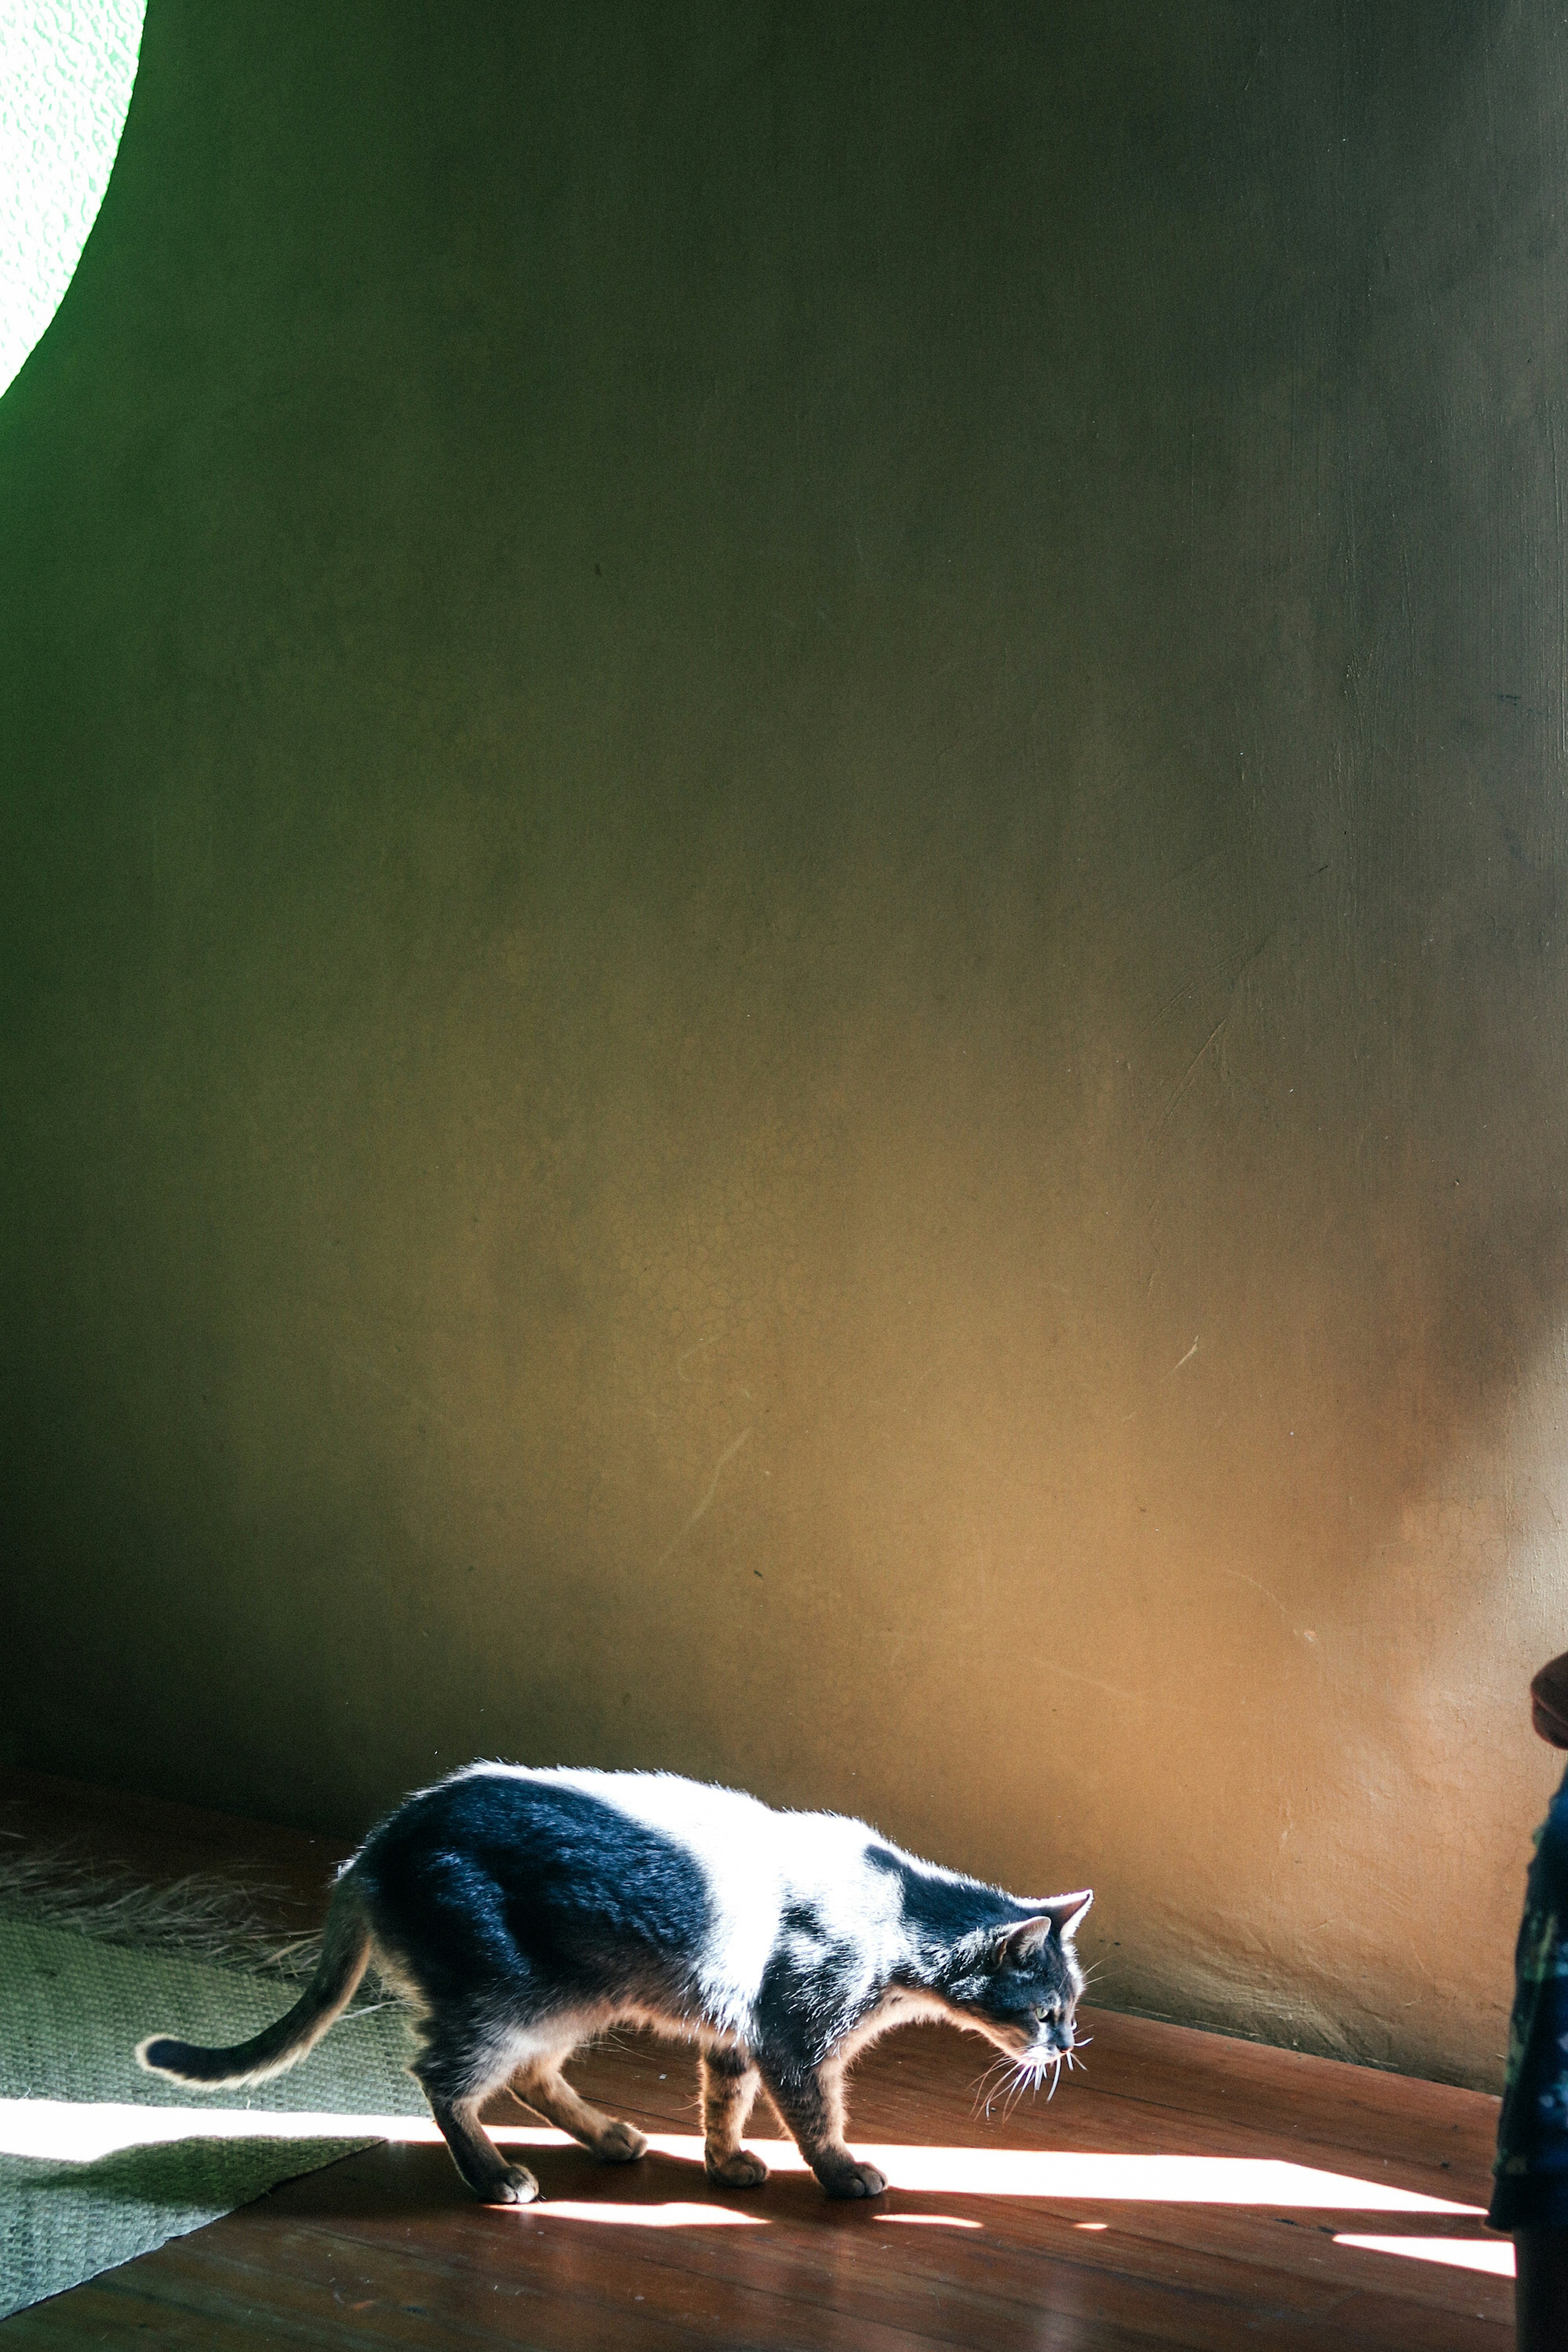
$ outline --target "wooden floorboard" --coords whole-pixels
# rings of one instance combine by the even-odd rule
[[[720,2347],[766,2352],[927,2352],[948,2346],[1077,2352],[1215,2352],[1247,2344],[1350,2352],[1502,2351],[1511,2338],[1511,2287],[1506,2277],[1335,2242],[1346,2233],[1493,2246],[1478,2215],[1377,2210],[1389,2190],[1484,2207],[1497,2104],[1476,2095],[1100,2011],[1084,2072],[1009,2116],[975,2109],[984,2047],[953,2032],[904,2032],[868,2056],[853,2084],[851,2142],[944,2150],[941,2187],[900,2183],[874,2205],[830,2205],[805,2174],[784,2170],[751,2195],[711,2191],[690,2147],[612,2170],[565,2144],[529,2149],[546,2201],[504,2213],[473,2204],[439,2145],[381,2146],[277,2189],[247,2209],[5,2322],[6,2352],[153,2344],[244,2352],[268,2347]],[[229,1867],[275,1885],[279,1917],[296,1923],[338,1858],[330,1842],[0,1774],[0,1822],[41,1841],[67,1833],[155,1876]],[[1333,2203],[1286,2203],[1276,2174],[1241,2202],[1177,2202],[1164,2194],[1110,2195],[1027,2195],[964,2186],[963,2156],[973,2150],[1119,2158],[1261,2159],[1339,2176]],[[694,2140],[697,2105],[690,2053],[636,2041],[589,2053],[574,2072],[587,2094],[652,2132]],[[498,2129],[537,2123],[503,2100],[491,2112]],[[767,2154],[771,2118],[751,2140]]]

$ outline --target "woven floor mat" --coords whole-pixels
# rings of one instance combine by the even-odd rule
[[[148,2075],[135,2063],[134,2046],[152,2031],[218,2045],[240,2041],[283,2012],[296,1995],[290,1985],[160,1952],[103,1945],[77,1931],[0,1918],[0,2317],[205,2224],[275,2186],[386,2137],[395,2117],[428,2116],[421,2093],[404,2070],[411,2043],[405,2014],[397,2005],[352,2010],[297,2068],[271,2084],[205,2095]]]

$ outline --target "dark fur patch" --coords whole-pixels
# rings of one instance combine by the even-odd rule
[[[921,1869],[890,1849],[872,1843],[866,1849],[867,1864],[896,1878],[900,1884],[904,1918],[912,1931],[933,1950],[945,1949],[977,1928],[1009,1925],[1029,1915],[1016,1900],[971,1881],[952,1879]]]
[[[515,1998],[530,1989],[552,1997],[563,1983],[611,1999],[649,1988],[678,1996],[689,1984],[692,1955],[700,1951],[710,1916],[701,1869],[685,1850],[593,1796],[567,1786],[479,1772],[441,1784],[409,1801],[373,1832],[353,1868],[375,1936],[402,1960],[435,2006],[458,1999],[468,2004],[489,1988]]]

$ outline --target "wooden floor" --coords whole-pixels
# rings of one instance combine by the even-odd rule
[[[1511,2284],[1495,2270],[1459,2265],[1507,2257],[1473,2209],[1485,2206],[1497,2103],[1480,2096],[1100,2011],[1088,2020],[1087,2071],[1008,2116],[973,2109],[984,2046],[957,2033],[905,2031],[859,2068],[850,2106],[852,2145],[890,2144],[889,2196],[873,2205],[830,2205],[804,2171],[783,2169],[759,2192],[715,2194],[700,2169],[689,2053],[640,2043],[592,2054],[574,2072],[593,2097],[663,2137],[640,2166],[609,2170],[566,2143],[529,2148],[547,2202],[509,2212],[473,2204],[438,2143],[381,2147],[276,2190],[248,2209],[4,2323],[5,2352],[147,2345],[258,2352],[262,2346],[627,2347],[837,2347],[898,2352],[943,2346],[1119,2352],[1152,2347],[1503,2347],[1511,2342]],[[0,1774],[0,1825],[81,1839],[157,1876],[184,1868],[249,1865],[278,1885],[279,1917],[298,1919],[334,1857],[289,1834]],[[538,2121],[504,2105],[491,2112],[501,2136]]]

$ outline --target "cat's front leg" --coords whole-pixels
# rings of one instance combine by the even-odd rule
[[[731,2189],[760,2185],[769,2175],[764,2161],[742,2146],[742,2137],[761,2079],[749,2053],[734,2046],[705,2051],[700,2061],[704,2138],[704,2165],[710,2178]]]
[[[879,2196],[886,2190],[887,2180],[876,2167],[858,2161],[846,2145],[842,2063],[831,2058],[815,2069],[770,2063],[766,2054],[760,2054],[761,2074],[770,2095],[805,2157],[826,2193],[833,2198],[854,2199]]]

